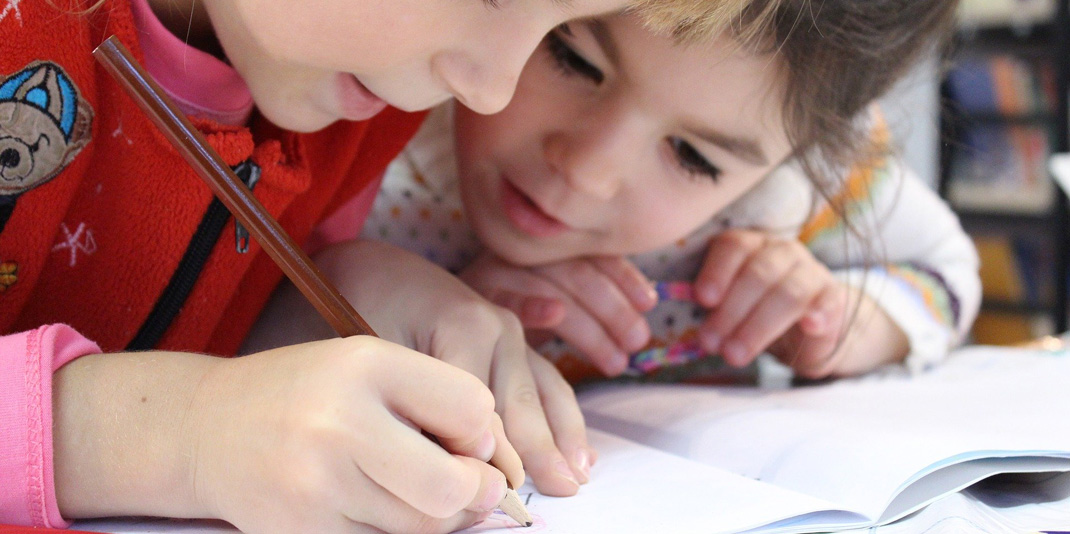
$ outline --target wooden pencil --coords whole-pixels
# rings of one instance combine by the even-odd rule
[[[234,216],[260,244],[286,275],[341,337],[360,335],[378,336],[371,327],[356,311],[240,180],[171,99],[133,57],[116,36],[111,36],[95,49],[93,54],[106,70],[128,93]],[[531,518],[515,490],[509,487],[499,509],[524,526],[531,526]]]

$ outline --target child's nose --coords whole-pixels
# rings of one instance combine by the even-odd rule
[[[564,134],[551,134],[546,137],[543,144],[544,156],[551,172],[565,180],[571,188],[584,194],[602,200],[609,200],[617,194],[623,182],[623,170],[618,164],[620,160],[613,156],[613,151],[588,137],[584,141],[575,136],[571,137]]]
[[[434,59],[435,74],[442,79],[450,92],[464,105],[475,112],[483,114],[494,114],[505,108],[514,94],[520,74],[527,57],[525,53],[519,51],[492,57],[479,57],[463,52],[444,52]]]

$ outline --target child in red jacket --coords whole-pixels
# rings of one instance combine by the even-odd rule
[[[525,346],[519,325],[449,276],[427,273],[424,264],[384,246],[347,242],[325,248],[358,253],[360,312],[387,338],[458,365],[450,366],[388,341],[361,337],[287,347],[231,361],[197,354],[233,354],[281,275],[270,259],[235,226],[228,213],[92,57],[92,48],[114,33],[132,50],[299,244],[325,217],[372,194],[377,176],[415,130],[422,116],[397,110],[421,110],[452,96],[481,113],[495,112],[509,101],[522,65],[545,33],[566,20],[623,8],[623,0],[496,2],[490,0],[286,1],[101,0],[97,2],[5,0],[0,8],[0,335],[0,522],[62,527],[68,519],[112,514],[223,518],[245,531],[448,531],[467,526],[498,505],[507,484],[523,481],[518,449],[536,480],[568,465],[554,440],[557,433],[584,447],[582,423],[572,403],[529,404],[528,393],[567,386]],[[665,0],[646,11],[667,28],[698,15],[722,19],[718,0]],[[464,369],[486,368],[491,358],[497,371],[482,384]],[[441,437],[442,448],[423,437],[420,429]],[[495,407],[510,430],[510,446]]]

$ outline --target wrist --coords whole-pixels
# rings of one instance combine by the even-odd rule
[[[62,514],[68,518],[137,515],[177,517],[209,517],[206,510],[198,503],[194,484],[195,440],[200,417],[193,401],[201,382],[211,368],[221,362],[210,356],[176,353],[144,352],[86,356],[60,369],[55,375],[53,396],[55,428],[54,442],[57,497]]]
[[[852,290],[852,302],[858,302],[857,313],[848,316],[849,324],[846,338],[841,349],[845,352],[845,356],[837,366],[834,374],[847,376],[865,373],[883,365],[902,362],[910,351],[909,342],[905,334],[878,303],[867,294],[858,290]]]

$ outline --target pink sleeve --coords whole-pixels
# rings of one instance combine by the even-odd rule
[[[69,326],[59,324],[44,326],[32,331],[0,336],[0,429],[0,487],[0,522],[60,529],[69,525],[60,515],[56,498],[53,468],[52,419],[52,374],[63,365],[80,356],[102,352],[97,345],[83,337]]]
[[[319,224],[312,232],[304,248],[307,254],[312,255],[328,246],[345,241],[356,239],[360,234],[363,224],[371,209],[384,177],[380,174],[379,178],[365,186],[360,193],[342,205]]]

